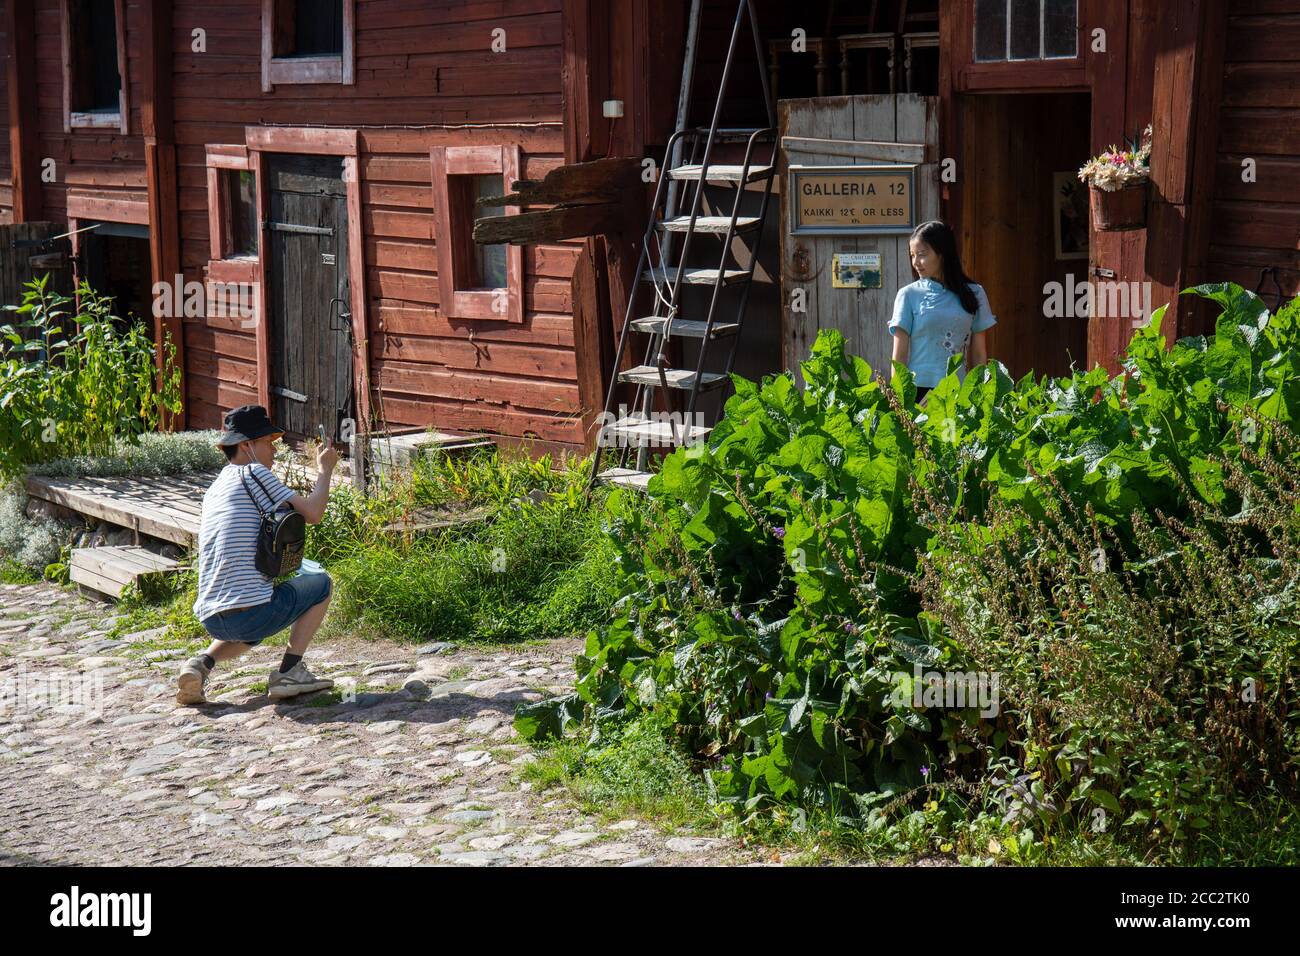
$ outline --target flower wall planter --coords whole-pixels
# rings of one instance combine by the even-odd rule
[[[1108,192],[1094,186],[1090,187],[1090,212],[1093,228],[1099,231],[1119,231],[1145,227],[1149,180],[1117,190]]]

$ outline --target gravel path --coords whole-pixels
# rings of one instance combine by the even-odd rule
[[[178,660],[197,650],[164,646],[159,630],[108,640],[114,610],[51,584],[0,585],[0,860],[9,864],[216,864],[707,865],[759,863],[760,854],[729,841],[664,832],[649,821],[594,818],[557,790],[536,794],[518,772],[533,757],[510,725],[517,704],[572,687],[576,639],[502,651],[347,640],[319,641],[308,654],[309,667],[336,680],[335,695],[274,703],[264,695],[265,679],[283,649],[262,647],[219,669],[210,680],[206,707],[181,707],[172,699]]]

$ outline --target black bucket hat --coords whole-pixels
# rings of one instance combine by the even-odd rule
[[[250,441],[270,435],[284,434],[284,430],[279,428],[272,423],[265,408],[260,405],[245,405],[227,412],[224,417],[225,431],[218,442],[219,446],[235,445],[244,441]]]

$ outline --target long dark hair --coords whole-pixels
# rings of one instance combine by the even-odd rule
[[[911,235],[911,239],[919,239],[929,245],[942,260],[945,287],[957,295],[963,310],[973,314],[978,310],[979,304],[976,296],[970,286],[972,279],[966,275],[962,266],[955,236],[951,228],[941,220],[932,220],[920,224]]]

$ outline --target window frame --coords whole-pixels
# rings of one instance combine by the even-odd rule
[[[439,311],[447,319],[491,320],[520,323],[524,321],[524,275],[522,246],[508,243],[506,251],[506,286],[493,289],[456,287],[457,276],[465,273],[465,264],[458,258],[456,236],[464,241],[466,229],[472,229],[474,219],[473,208],[452,209],[449,176],[496,174],[502,177],[504,190],[508,192],[512,184],[521,178],[521,150],[517,144],[489,146],[433,146],[430,151],[433,187]],[[493,308],[503,290],[507,297],[504,313]],[[521,207],[509,206],[504,208],[504,214],[517,214]]]
[[[209,271],[212,278],[250,280],[260,257],[262,219],[261,215],[260,186],[256,173],[245,146],[209,144],[206,148],[206,165],[208,190],[209,250]],[[257,250],[251,254],[234,254],[232,250],[233,238],[231,231],[231,202],[224,172],[247,172],[253,175],[255,228]],[[217,263],[223,263],[218,269],[222,276],[211,275],[212,267]]]
[[[273,92],[277,85],[314,84],[355,85],[355,0],[342,0],[342,49],[340,54],[319,55],[298,57],[276,57],[274,51],[278,12],[278,0],[262,0],[261,29],[261,76],[263,92]]]
[[[1080,39],[1078,25],[1082,11],[1080,0],[1075,0],[1076,14],[1075,52],[1067,56],[1048,56],[1045,51],[1046,37],[1046,0],[1039,0],[1039,33],[1038,46],[1039,52],[1038,56],[1016,57],[1011,55],[1012,37],[1011,7],[1013,0],[1004,0],[1005,21],[1005,35],[1002,48],[1004,56],[980,60],[975,53],[978,25],[978,0],[972,4],[971,33],[972,62],[981,64],[996,63],[1029,63],[1047,61],[1069,61],[1079,58],[1079,43]]]
[[[62,100],[64,133],[70,133],[75,129],[115,129],[122,134],[129,134],[130,109],[128,59],[126,43],[125,0],[114,0],[115,43],[120,84],[117,113],[85,112],[72,110],[72,75],[74,69],[71,30],[71,4],[75,0],[59,0],[62,63]]]
[[[1086,91],[1090,89],[1087,37],[1088,24],[1099,20],[1097,8],[1101,0],[1078,0],[1075,53],[1074,57],[1055,57],[1044,59],[978,60],[974,59],[975,21],[975,2],[941,5],[941,43],[949,43],[951,52],[951,93],[965,93],[1005,91],[1064,90]],[[944,82],[941,58],[941,89]]]

